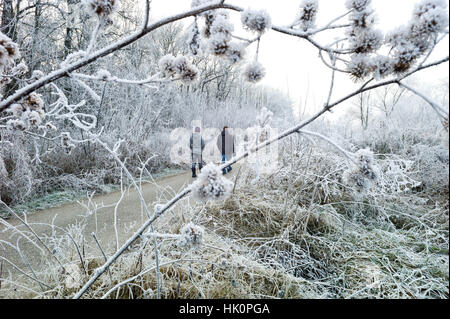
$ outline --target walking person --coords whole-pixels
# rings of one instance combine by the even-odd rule
[[[228,128],[226,125],[220,135],[219,135],[217,139],[217,146],[222,156],[222,163],[224,163],[231,160],[232,157],[235,153],[235,145],[234,136],[229,133]],[[226,168],[223,169],[223,173],[226,174],[226,173],[231,171],[232,169],[231,165]]]
[[[200,127],[195,127],[195,129],[190,138],[190,144],[192,163],[192,178],[197,178],[196,169],[197,164],[200,172],[201,172],[203,165],[203,163],[202,154],[205,147],[205,143],[201,135],[201,131]]]

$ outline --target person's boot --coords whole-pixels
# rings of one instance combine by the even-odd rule
[[[203,166],[200,162],[199,167],[199,172],[201,172],[201,171],[203,167]]]
[[[197,177],[196,173],[196,169],[194,166],[192,169],[192,178],[196,178]]]

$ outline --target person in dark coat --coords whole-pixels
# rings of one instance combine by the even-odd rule
[[[199,170],[201,172],[203,165],[202,154],[205,147],[205,143],[201,135],[200,131],[201,131],[200,127],[196,127],[190,138],[190,144],[192,163],[192,177],[195,178],[197,177],[196,172],[196,167],[198,164]]]
[[[235,145],[234,136],[229,133],[228,128],[229,127],[225,126],[222,131],[219,135],[217,139],[217,146],[222,156],[222,163],[224,163],[231,160],[232,157],[235,153]],[[224,174],[231,171],[232,169],[231,165],[226,168],[223,171]]]

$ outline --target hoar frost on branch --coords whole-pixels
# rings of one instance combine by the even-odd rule
[[[199,71],[197,67],[190,63],[185,56],[180,55],[176,57],[170,54],[162,57],[159,61],[159,67],[164,76],[171,78],[178,76],[180,80],[186,84],[192,83],[197,79]]]
[[[448,25],[448,17],[446,11],[447,5],[445,1],[437,0],[424,0],[415,6],[412,19],[406,26],[398,28],[384,37],[380,31],[372,28],[375,22],[373,10],[370,6],[371,0],[350,0],[346,3],[348,8],[352,10],[350,17],[352,24],[348,32],[350,45],[350,49],[353,54],[346,70],[356,79],[364,79],[372,75],[378,80],[392,74],[400,75],[410,70],[413,65],[418,59],[426,54],[428,50],[432,49],[437,39],[437,35],[442,32],[446,32]],[[375,54],[381,47],[384,42],[390,50],[388,55]]]

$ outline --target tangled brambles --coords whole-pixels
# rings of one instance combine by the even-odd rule
[[[196,199],[201,201],[214,200],[223,200],[227,198],[230,194],[234,183],[223,177],[222,172],[217,166],[211,163],[203,168],[198,178],[192,185],[192,190],[193,194]]]

